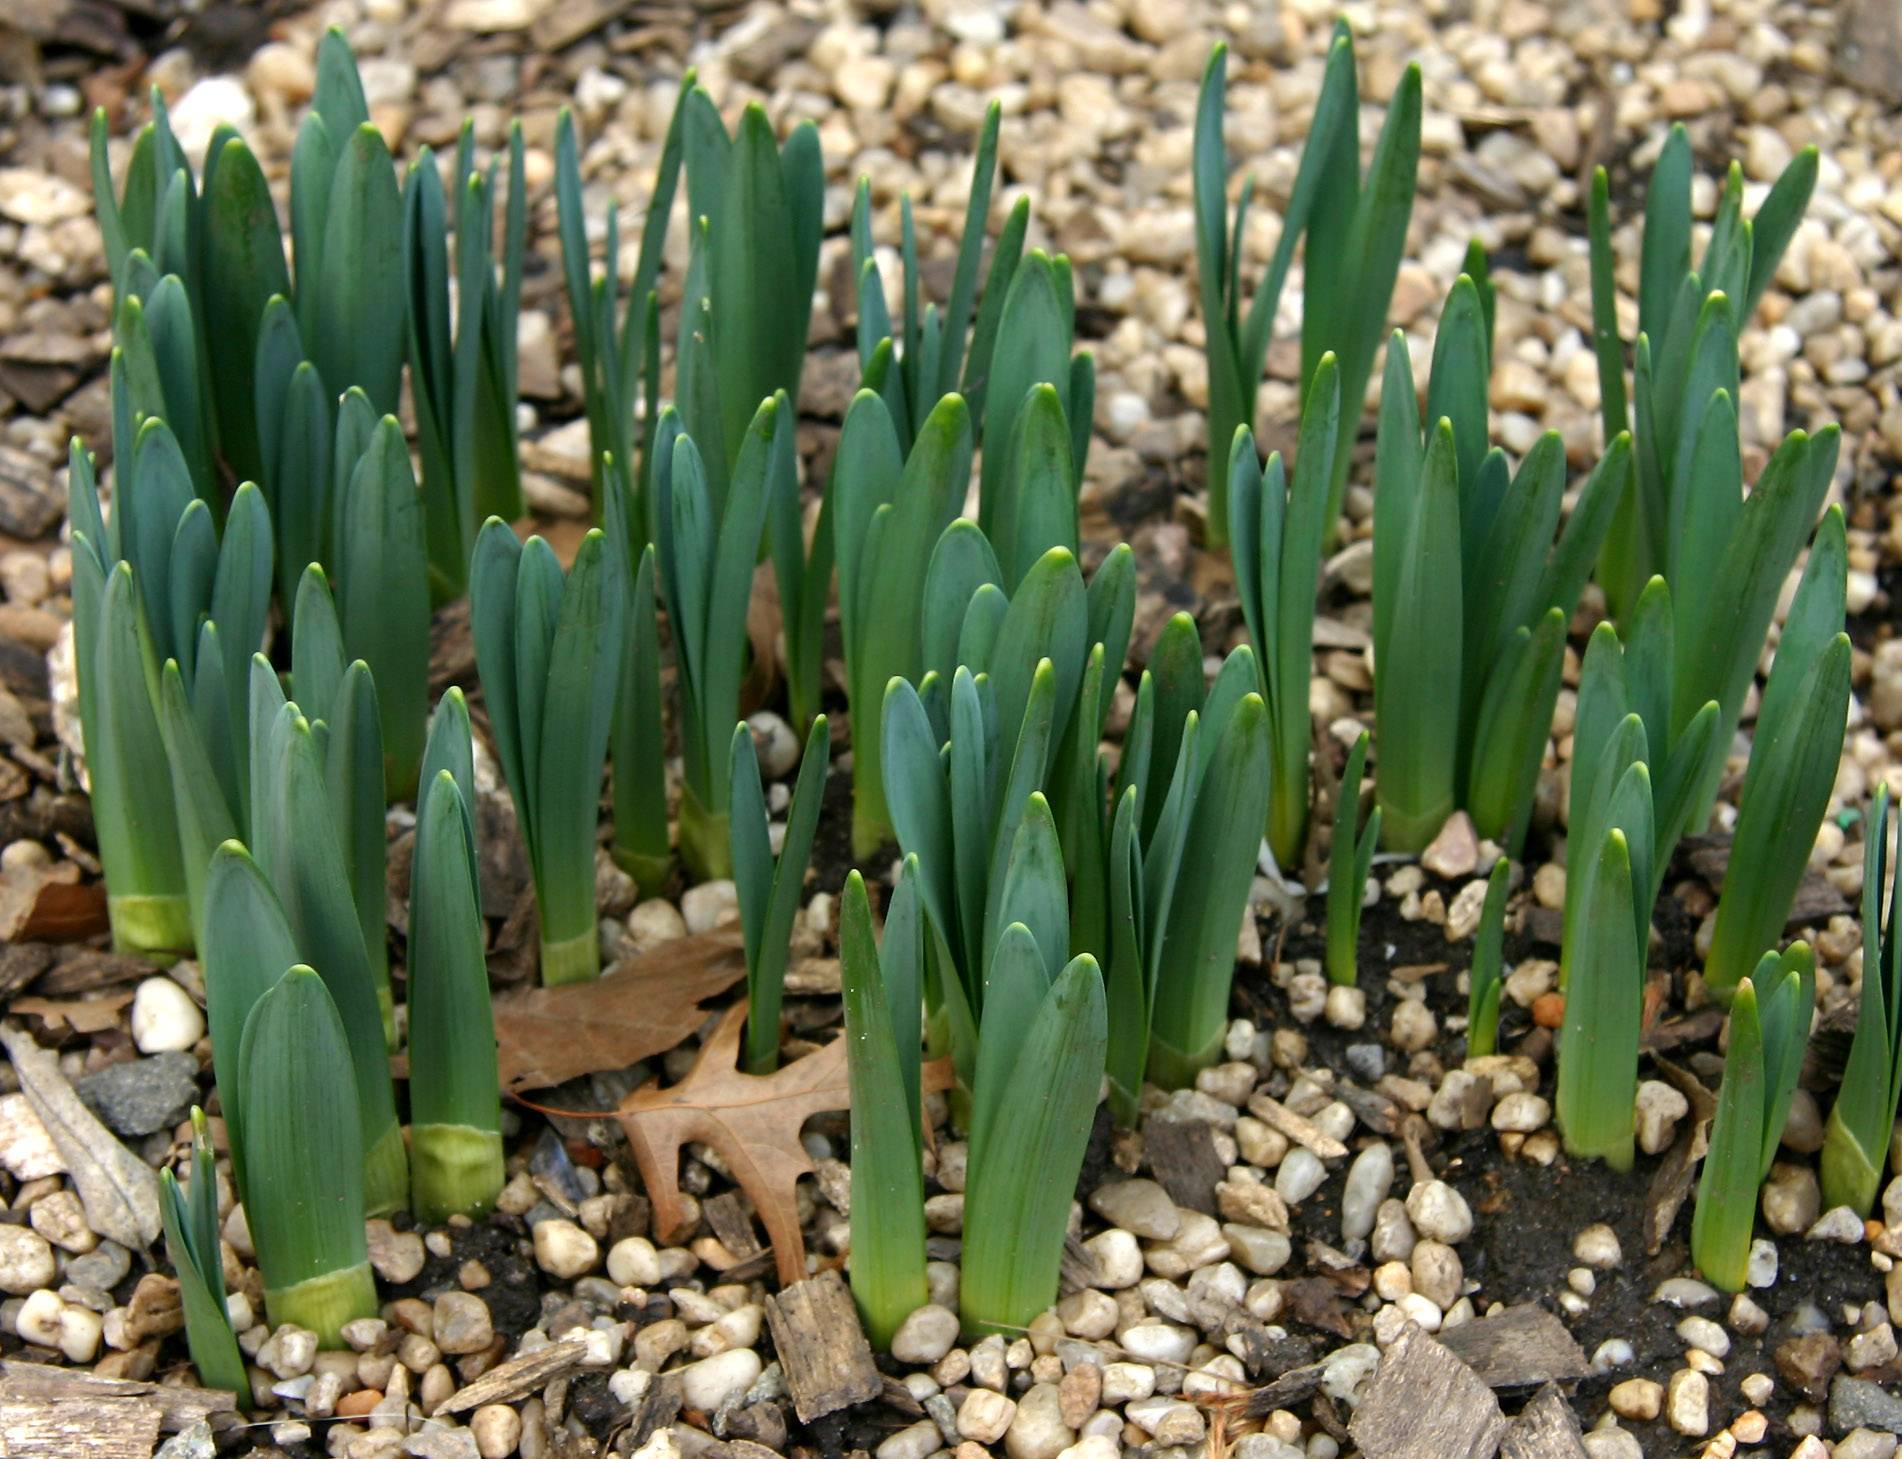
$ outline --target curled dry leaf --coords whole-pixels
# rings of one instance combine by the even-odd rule
[[[530,987],[498,996],[493,1002],[498,1051],[498,1073],[505,1092],[551,1087],[587,1073],[623,1068],[673,1048],[696,1031],[708,1016],[702,1004],[745,978],[744,952],[738,929],[725,929],[701,935],[678,938],[609,969],[596,981],[552,987]]]
[[[82,883],[80,868],[70,861],[47,866],[30,866],[12,869],[0,876],[0,942],[79,942],[107,929],[106,898],[102,883]]]
[[[636,1157],[652,1207],[655,1232],[663,1240],[677,1240],[686,1224],[678,1182],[680,1148],[689,1141],[701,1141],[717,1151],[755,1206],[774,1250],[782,1286],[805,1278],[805,1254],[795,1194],[797,1180],[814,1169],[799,1136],[810,1115],[849,1107],[850,1094],[843,1039],[838,1039],[764,1077],[749,1076],[738,1069],[739,1041],[747,1010],[742,1002],[729,1008],[702,1047],[688,1076],[667,1089],[651,1083],[626,1097],[616,1114]],[[948,1059],[923,1067],[926,1091],[948,1088],[952,1077]]]
[[[49,1033],[58,1034],[67,1028],[76,1034],[89,1035],[117,1026],[121,1010],[133,1001],[134,994],[131,989],[122,989],[95,999],[56,999],[37,997],[17,998],[10,1004],[11,1011],[18,1015],[35,1017],[43,1021]]]
[[[123,1145],[86,1107],[60,1071],[56,1057],[15,1024],[0,1024],[0,1043],[6,1047],[23,1091],[66,1165],[83,1205],[88,1223],[95,1232],[134,1250],[146,1250],[162,1231],[157,1175],[147,1164]]]
[[[731,1006],[702,1048],[688,1076],[668,1089],[648,1084],[625,1098],[617,1115],[634,1152],[652,1205],[655,1231],[662,1240],[675,1240],[686,1223],[678,1183],[680,1146],[699,1140],[716,1149],[752,1200],[774,1249],[780,1281],[784,1286],[805,1278],[805,1254],[795,1195],[796,1181],[814,1168],[799,1138],[802,1125],[813,1113],[848,1108],[850,1094],[842,1039],[763,1077],[744,1075],[737,1066],[739,1040],[746,1014],[744,1003]]]
[[[1698,1165],[1709,1148],[1709,1131],[1716,1112],[1716,1099],[1693,1073],[1654,1053],[1651,1062],[1670,1084],[1684,1094],[1690,1105],[1690,1118],[1679,1125],[1677,1135],[1655,1171],[1645,1199],[1643,1227],[1647,1255],[1659,1254],[1682,1206],[1690,1194]]]

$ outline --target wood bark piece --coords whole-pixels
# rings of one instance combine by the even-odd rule
[[[62,1398],[53,1400],[23,1399],[10,1395],[0,1399],[0,1453],[11,1459],[67,1459],[79,1453],[95,1459],[151,1459],[160,1431],[161,1411],[153,1402],[135,1399]]]
[[[1142,1126],[1144,1154],[1153,1173],[1175,1203],[1212,1216],[1216,1210],[1216,1185],[1226,1177],[1226,1167],[1215,1148],[1209,1123],[1203,1120],[1168,1120],[1151,1117]]]
[[[652,1205],[656,1236],[669,1243],[685,1234],[687,1224],[678,1184],[680,1148],[697,1139],[716,1149],[752,1200],[774,1249],[781,1285],[790,1286],[805,1276],[805,1252],[795,1196],[796,1181],[814,1169],[799,1136],[804,1121],[817,1112],[847,1109],[850,1099],[843,1038],[764,1077],[747,1076],[737,1068],[738,1044],[747,1009],[743,1003],[730,1007],[704,1045],[687,1077],[665,1090],[651,1083],[625,1098],[616,1114],[638,1163]]]
[[[1323,1160],[1343,1158],[1348,1152],[1347,1147],[1306,1118],[1296,1113],[1264,1093],[1257,1093],[1248,1100],[1250,1111],[1292,1141],[1302,1146]]]
[[[829,1269],[814,1277],[788,1286],[766,1299],[766,1314],[797,1416],[805,1423],[877,1397],[884,1387],[848,1288],[835,1269]]]
[[[1547,1384],[1518,1416],[1502,1441],[1499,1453],[1500,1459],[1586,1459],[1579,1423],[1570,1405],[1556,1385]]]
[[[1306,1401],[1321,1387],[1325,1374],[1325,1363],[1311,1363],[1284,1372],[1266,1385],[1250,1393],[1242,1404],[1242,1416],[1250,1418],[1264,1418],[1278,1409],[1287,1408]]]
[[[1365,1397],[1354,1412],[1348,1431],[1366,1459],[1494,1459],[1509,1425],[1490,1389],[1461,1359],[1418,1327],[1409,1323],[1400,1337],[1385,1353]]]
[[[1715,1099],[1695,1075],[1654,1053],[1651,1060],[1659,1072],[1689,1100],[1691,1118],[1680,1121],[1674,1141],[1660,1162],[1648,1188],[1643,1213],[1643,1231],[1646,1253],[1655,1256],[1661,1251],[1692,1188],[1699,1162],[1708,1150],[1710,1128],[1715,1114]]]
[[[1349,1106],[1363,1125],[1378,1134],[1391,1135],[1399,1128],[1402,1115],[1400,1106],[1385,1094],[1365,1089],[1347,1080],[1337,1080],[1332,1088],[1335,1096]]]
[[[536,1392],[550,1382],[571,1372],[581,1361],[587,1350],[587,1342],[578,1336],[555,1342],[498,1365],[456,1391],[443,1405],[443,1410],[450,1413],[464,1412],[489,1403],[507,1403]]]
[[[763,1273],[773,1265],[773,1253],[759,1242],[751,1220],[737,1194],[729,1191],[702,1201],[702,1213],[719,1244],[733,1257],[732,1263],[720,1269],[723,1279],[728,1282],[749,1280]]]
[[[223,1416],[237,1416],[235,1397],[229,1392],[188,1386],[98,1377],[89,1373],[18,1360],[0,1360],[0,1391],[6,1403],[45,1405],[61,1402],[90,1404],[97,1413],[112,1405],[142,1405],[156,1410],[160,1429],[168,1433],[179,1432],[203,1421],[217,1427]],[[63,1452],[61,1459],[89,1451],[83,1445]],[[4,1423],[0,1423],[0,1435],[9,1433]],[[140,1459],[146,1459],[150,1449],[141,1452]]]
[[[1527,1302],[1443,1331],[1439,1342],[1469,1366],[1482,1381],[1492,1388],[1516,1388],[1576,1380],[1590,1372],[1588,1357],[1562,1322],[1545,1308]]]
[[[699,1028],[707,1016],[702,1003],[732,987],[745,976],[744,953],[737,928],[697,936],[681,937],[619,964],[591,982],[554,987],[529,987],[494,999],[500,1083],[509,1092],[551,1087],[584,1074],[625,1067],[677,1046]]]
[[[59,1069],[56,1056],[40,1048],[31,1036],[14,1024],[0,1024],[0,1035],[25,1094],[67,1166],[92,1230],[133,1250],[146,1250],[162,1231],[157,1174],[118,1140],[80,1099]]]

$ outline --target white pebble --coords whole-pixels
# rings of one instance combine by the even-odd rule
[[[622,1287],[650,1287],[661,1282],[661,1269],[657,1251],[650,1240],[638,1236],[629,1236],[615,1243],[608,1252],[607,1271],[610,1280]]]
[[[949,1352],[958,1337],[959,1322],[956,1314],[943,1306],[928,1303],[912,1311],[903,1321],[893,1336],[891,1349],[893,1357],[902,1362],[921,1364],[935,1363]]]
[[[1316,1191],[1326,1178],[1326,1169],[1320,1159],[1306,1148],[1298,1147],[1289,1152],[1276,1172],[1275,1191],[1290,1205],[1298,1204]]]
[[[559,1278],[567,1279],[583,1275],[594,1268],[599,1258],[599,1246],[591,1235],[573,1222],[558,1217],[540,1221],[534,1228],[533,1243],[537,1263],[542,1269]]]
[[[1391,1148],[1382,1140],[1363,1148],[1349,1167],[1342,1199],[1342,1234],[1348,1242],[1366,1239],[1373,1230],[1380,1203],[1387,1197],[1394,1179],[1395,1167]]]
[[[710,1415],[722,1407],[728,1400],[744,1394],[760,1376],[763,1367],[759,1355],[751,1349],[737,1348],[688,1365],[681,1373],[683,1400],[686,1406]]]
[[[140,983],[134,998],[131,1017],[133,1038],[140,1051],[146,1054],[190,1050],[205,1033],[204,1015],[183,988],[168,977],[153,975]]]
[[[1470,1235],[1473,1228],[1473,1218],[1467,1202],[1452,1186],[1441,1180],[1434,1179],[1417,1183],[1410,1191],[1406,1199],[1407,1213],[1419,1235],[1455,1246]]]

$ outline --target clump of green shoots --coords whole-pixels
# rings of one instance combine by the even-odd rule
[[[597,515],[605,522],[610,480],[630,502],[630,545],[638,550],[656,535],[648,486],[652,468],[651,443],[659,417],[660,363],[659,305],[655,285],[681,167],[683,122],[689,97],[695,93],[695,71],[685,71],[663,145],[632,281],[624,306],[620,298],[618,214],[612,206],[605,211],[605,267],[598,278],[591,275],[579,153],[571,110],[564,106],[558,114],[555,147],[555,187],[564,276],[584,389]]]
[[[863,878],[855,869],[848,876],[841,903],[840,946],[848,1072],[851,1088],[851,1286],[872,1344],[885,1351],[903,1319],[927,1300],[921,1159],[920,1008],[925,975],[925,921],[919,900],[916,858],[906,858],[887,913],[882,945],[875,941]]]
[[[1494,305],[1483,254],[1475,246],[1441,313],[1427,389],[1426,440],[1404,335],[1396,333],[1389,345],[1381,399],[1375,470],[1374,571],[1375,707],[1384,834],[1396,850],[1422,851],[1456,809],[1467,809],[1479,834],[1517,848],[1529,822],[1561,678],[1567,627],[1629,471],[1629,440],[1616,438],[1587,480],[1564,530],[1557,529],[1566,485],[1566,454],[1558,432],[1546,432],[1511,472],[1502,449],[1489,446],[1488,399]]]
[[[682,415],[670,409],[662,416],[656,440],[655,492],[659,578],[665,597],[677,671],[683,775],[679,822],[679,852],[690,873],[701,879],[723,876],[731,870],[728,822],[729,757],[747,651],[746,612],[771,494],[787,489],[794,472],[793,423],[786,395],[761,400],[728,478],[716,434],[711,450],[682,430]]]
[[[1380,830],[1382,811],[1377,804],[1369,814],[1364,828],[1357,831],[1363,775],[1370,736],[1363,729],[1350,752],[1336,791],[1334,835],[1331,848],[1326,906],[1327,930],[1326,969],[1332,983],[1350,986],[1357,984],[1359,937],[1367,883]]]
[[[202,1110],[195,1105],[191,1112],[192,1130],[189,1185],[182,1191],[171,1169],[161,1171],[161,1209],[167,1256],[176,1274],[188,1345],[194,1365],[207,1386],[232,1392],[241,1408],[250,1408],[253,1400],[246,1365],[231,1324],[224,1279],[215,1167],[208,1124]]]
[[[1783,953],[1765,952],[1753,975],[1738,982],[1731,1001],[1728,1048],[1710,1138],[1696,1194],[1691,1239],[1692,1258],[1704,1275],[1723,1291],[1738,1292],[1746,1285],[1757,1192],[1771,1166],[1786,1124],[1809,1035],[1815,997],[1814,958],[1807,944],[1798,941]]]
[[[747,967],[748,1015],[743,1063],[748,1074],[769,1075],[778,1065],[781,1006],[793,919],[797,915],[829,766],[830,732],[825,715],[814,719],[792,795],[779,854],[773,852],[757,754],[749,727],[742,721],[735,728],[730,753],[730,828],[733,877],[740,906]]]
[[[625,627],[626,589],[600,530],[586,534],[566,575],[550,546],[537,535],[524,546],[506,524],[492,517],[481,532],[470,576],[473,633],[479,670],[498,750],[528,851],[540,916],[541,974],[545,985],[591,980],[598,975],[600,954],[594,891],[595,831],[602,776],[620,679],[620,641]]]
[[[1902,1095],[1902,920],[1898,920],[1898,880],[1891,854],[1890,790],[1882,785],[1865,825],[1861,918],[1862,974],[1858,1019],[1848,1061],[1827,1125],[1820,1164],[1823,1195],[1828,1207],[1847,1205],[1865,1217],[1874,1206]]]
[[[1338,439],[1341,404],[1337,362],[1331,353],[1321,357],[1308,390],[1291,490],[1280,452],[1271,453],[1264,473],[1248,428],[1238,430],[1229,452],[1229,526],[1237,587],[1259,671],[1257,688],[1270,712],[1273,777],[1267,835],[1277,866],[1298,875],[1308,839],[1310,710],[1309,705],[1316,586],[1325,527],[1324,512]]]
[[[1245,912],[1261,821],[1252,814],[1266,811],[1265,717],[1248,648],[1237,646],[1205,692],[1200,643],[1193,619],[1181,613],[1170,620],[1142,678],[1111,791],[1100,849],[1086,848],[1077,855],[1072,897],[1073,916],[1087,905],[1085,871],[1099,861],[1108,915],[1102,958],[1110,1026],[1106,1065],[1111,1113],[1126,1127],[1137,1123],[1145,1075],[1170,1086],[1187,1082],[1194,1072],[1178,1054],[1185,1027],[1199,1030],[1198,1020],[1217,996],[1226,1005],[1234,959],[1222,959],[1223,938],[1230,953]],[[1099,952],[1073,920],[1071,952]],[[1194,1047],[1206,1047],[1197,1031]]]
[[[1340,359],[1340,398],[1357,408],[1341,411],[1321,521],[1330,540],[1339,517],[1359,411],[1382,334],[1411,218],[1420,145],[1421,72],[1410,64],[1399,79],[1365,177],[1361,176],[1358,128],[1360,102],[1352,35],[1343,20],[1336,24],[1320,91],[1268,273],[1244,312],[1240,271],[1254,180],[1244,182],[1231,222],[1226,215],[1228,164],[1224,136],[1227,47],[1218,43],[1207,64],[1198,101],[1192,158],[1198,278],[1209,368],[1209,535],[1220,546],[1230,532],[1228,454],[1238,429],[1254,425],[1255,404],[1280,298],[1297,244],[1306,237],[1301,380],[1306,389],[1330,351]]]
[[[1511,861],[1502,855],[1496,862],[1488,878],[1487,890],[1475,936],[1469,979],[1467,1058],[1471,1059],[1496,1053],[1502,984],[1504,916],[1510,887]]]
[[[315,1332],[324,1347],[339,1347],[346,1323],[377,1314],[377,1296],[366,1245],[362,1150],[346,1032],[321,978],[309,966],[292,966],[258,999],[244,1023],[237,1083],[246,1112],[246,1216],[264,1285],[267,1312],[272,1325],[291,1323]]]
[[[1651,576],[1663,575],[1677,592],[1711,593],[1717,581],[1697,581],[1724,544],[1698,502],[1711,476],[1726,478],[1725,508],[1735,516],[1742,487],[1737,452],[1738,335],[1751,318],[1798,226],[1815,184],[1820,161],[1815,146],[1804,148],[1788,163],[1752,219],[1743,217],[1744,181],[1739,164],[1731,162],[1698,269],[1691,268],[1693,154],[1687,130],[1673,125],[1651,173],[1646,195],[1631,391],[1625,388],[1626,343],[1619,333],[1608,180],[1604,167],[1595,171],[1589,207],[1592,311],[1605,440],[1635,431],[1634,472],[1600,556],[1597,575],[1618,620],[1627,621]],[[1793,513],[1797,534],[1767,560],[1772,599],[1820,503],[1820,494]],[[1737,637],[1749,641],[1751,662],[1767,621],[1755,625],[1753,612],[1737,616],[1734,578],[1724,573],[1717,628],[1737,617]],[[1727,695],[1719,695],[1729,725],[1737,716]],[[1765,515],[1785,516],[1785,508],[1766,504]]]
[[[1851,643],[1843,629],[1847,578],[1847,552],[1842,508],[1833,505],[1824,515],[1788,615],[1764,689],[1705,971],[1706,984],[1722,998],[1738,985],[1750,958],[1773,946],[1786,920],[1837,779],[1851,690]]]
[[[961,1319],[967,1332],[1020,1331],[1055,1299],[1069,1215],[1098,1100],[1108,1035],[1105,993],[1097,963],[1086,954],[1064,962],[1039,940],[1046,932],[1015,921],[1004,929],[992,958],[978,1037],[977,1069],[972,1104],[960,1292]],[[1052,904],[1061,910],[1061,864]]]
[[[450,688],[439,702],[431,727],[413,851],[408,968],[411,1206],[418,1219],[437,1224],[454,1215],[476,1217],[489,1211],[504,1183],[495,1035],[490,999],[475,844],[473,752],[468,714],[460,689]]]

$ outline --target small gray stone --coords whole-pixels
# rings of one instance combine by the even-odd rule
[[[1378,1082],[1386,1073],[1386,1060],[1383,1046],[1377,1043],[1364,1042],[1349,1044],[1344,1053],[1350,1071],[1358,1079],[1370,1084]]]
[[[78,1286],[107,1291],[117,1286],[128,1274],[131,1260],[129,1251],[117,1242],[102,1240],[94,1250],[73,1259],[68,1266],[65,1280]]]
[[[1176,1236],[1181,1226],[1181,1215],[1175,1203],[1161,1185],[1151,1180],[1135,1179],[1099,1186],[1089,1197],[1090,1208],[1114,1225],[1143,1238],[1166,1241]]]
[[[216,1459],[216,1444],[208,1423],[200,1420],[167,1440],[154,1454],[153,1459]]]
[[[1829,1397],[1829,1419],[1831,1427],[1840,1434],[1859,1427],[1873,1428],[1893,1433],[1902,1433],[1902,1394],[1893,1394],[1881,1384],[1840,1374],[1832,1380]]]
[[[406,1439],[403,1452],[419,1459],[479,1459],[479,1451],[474,1434],[468,1428],[451,1428],[438,1425],[424,1426]]]
[[[184,1115],[197,1097],[197,1060],[187,1051],[171,1051],[109,1065],[76,1081],[74,1090],[115,1134],[133,1137],[148,1135],[175,1125]]]
[[[481,1352],[489,1346],[494,1337],[490,1312],[481,1298],[465,1292],[454,1291],[445,1293],[436,1300],[433,1313],[434,1342],[443,1353],[456,1356]]]

